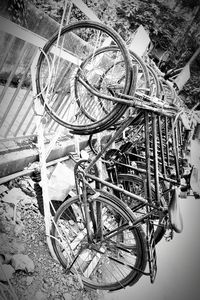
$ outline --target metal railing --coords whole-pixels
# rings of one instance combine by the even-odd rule
[[[4,18],[0,17],[0,35],[2,48],[4,52],[1,56],[0,65],[0,141],[10,140],[35,134],[34,114],[33,103],[33,95],[31,79],[31,66],[39,48],[45,44],[46,40],[38,35]]]
[[[0,142],[4,142],[7,140],[15,140],[20,138],[34,136],[36,133],[36,129],[34,121],[33,96],[33,92],[31,78],[31,66],[38,52],[38,49],[43,47],[47,40],[39,35],[32,32],[0,16],[0,38],[2,47],[1,52],[4,55],[0,55]],[[76,1],[72,1],[74,5],[80,9],[89,19],[100,21],[92,11],[80,0]],[[52,134],[58,130],[59,124],[52,120],[49,120],[46,126],[48,134]]]

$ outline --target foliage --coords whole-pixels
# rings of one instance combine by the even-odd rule
[[[169,5],[169,1],[159,0],[128,0],[83,0],[95,13],[103,22],[111,26],[128,42],[130,37],[135,31],[139,25],[143,25],[149,33],[151,39],[155,47],[159,47],[167,51],[169,55],[165,67],[165,71],[172,68],[179,68],[184,66],[193,54],[200,44],[200,0],[176,0],[174,3],[174,9]],[[62,17],[65,0],[8,0],[8,9],[12,15],[15,22],[22,24],[25,19],[27,1],[31,2],[37,7],[59,23]],[[191,103],[200,99],[200,92],[199,88],[200,84],[200,59],[198,56],[191,68],[191,78],[185,86],[181,93],[187,98],[191,98]],[[87,18],[74,4],[70,16],[70,22],[81,20]],[[70,1],[68,1],[68,10],[69,6]]]
[[[26,25],[26,8],[27,0],[8,0],[6,4],[7,6],[6,8],[8,12],[11,16],[12,17],[12,21],[18,24],[20,24],[24,26]]]
[[[180,1],[182,5],[182,6],[186,7],[193,8],[199,4],[199,0],[188,0],[190,1],[186,0],[180,0]]]

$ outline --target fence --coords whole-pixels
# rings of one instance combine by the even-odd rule
[[[31,66],[38,52],[38,49],[43,47],[46,41],[46,39],[37,34],[18,25],[5,18],[0,17],[0,53],[4,53],[0,55],[0,146],[0,151],[4,143],[20,140],[20,139],[34,137],[36,133],[34,118],[33,99],[33,92],[31,78]],[[80,0],[72,2],[91,19],[98,20],[98,19],[90,9]],[[49,119],[45,129],[45,131],[48,135],[57,131],[60,126],[53,120]]]

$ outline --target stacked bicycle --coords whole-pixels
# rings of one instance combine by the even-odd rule
[[[65,269],[78,275],[86,287],[113,291],[135,284],[142,275],[148,275],[153,284],[157,273],[156,245],[164,236],[171,240],[174,231],[181,232],[183,227],[179,204],[179,193],[186,163],[184,156],[185,128],[181,118],[183,112],[187,114],[188,110],[171,85],[157,71],[154,67],[129,50],[117,33],[105,25],[89,21],[85,21],[65,26],[60,33],[54,35],[44,47],[38,60],[36,81],[38,95],[47,112],[55,121],[71,130],[72,134],[90,135],[90,145],[94,153],[89,159],[81,159],[77,161],[74,171],[76,184],[76,196],[67,199],[56,212],[52,226],[52,243],[56,256]],[[108,136],[102,148],[96,136]]]

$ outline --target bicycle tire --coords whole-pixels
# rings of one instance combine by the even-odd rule
[[[97,143],[96,139],[92,133],[89,137],[88,142],[89,147],[93,154],[97,155],[97,154],[100,150],[101,149],[101,145],[98,145],[97,147]],[[128,136],[130,131],[132,131],[132,133],[134,133],[133,128],[142,124],[142,116],[141,112],[138,112],[138,113],[133,121],[130,126],[130,129],[127,130],[126,137]],[[108,133],[105,133],[105,134],[102,132],[105,141],[105,136],[108,135],[110,130],[110,139],[112,135],[112,131],[117,130],[117,128],[108,128]],[[115,141],[116,144],[118,144],[121,142],[123,142],[123,134],[121,134]],[[120,127],[120,124],[116,124],[116,126]],[[131,138],[130,139],[131,141]]]
[[[119,174],[117,175],[118,179],[118,183],[122,185],[124,189],[141,196],[145,198],[145,191],[144,180],[143,178],[133,174]],[[161,213],[159,213],[156,219],[155,215],[153,218],[154,224],[155,231],[154,229],[154,234],[155,244],[157,244],[163,237],[166,231],[165,227],[163,223],[164,222],[165,214]],[[137,206],[140,202],[135,201],[134,199],[130,199],[130,197],[127,199],[125,195],[121,194],[119,198],[127,204],[134,212],[137,216],[137,214],[141,215],[146,213],[146,209],[144,212],[140,209],[135,211],[136,208],[137,210]],[[163,196],[161,200],[162,202],[161,206],[164,206],[166,201],[164,197]],[[153,200],[154,189],[153,185],[151,189],[152,191],[152,202]],[[119,197],[119,192],[117,196]]]
[[[149,73],[150,82],[151,90],[150,94],[151,96],[160,97],[161,93],[161,87],[159,81],[158,76],[155,71],[151,66],[147,64],[147,68]]]
[[[160,80],[161,88],[163,95],[164,100],[169,103],[173,103],[176,97],[176,93],[174,88],[172,86],[169,81],[167,81],[162,78]]]
[[[132,65],[137,67],[137,82],[135,79],[135,85],[134,90],[139,92],[143,91],[145,95],[146,94],[150,94],[150,84],[149,73],[147,69],[146,65],[142,59],[136,54],[132,51],[130,51]],[[117,83],[121,83],[124,79],[124,74],[120,70],[120,64],[124,62],[118,61],[108,66],[108,68],[103,70],[104,71],[95,83],[95,86],[97,91],[101,90],[104,91],[108,89],[107,85],[103,82],[107,82],[107,78],[114,77],[113,74],[114,73],[112,69],[118,67],[118,72],[117,76],[119,76]],[[79,70],[77,72],[77,78],[79,72],[85,72],[91,60],[96,59],[99,55],[100,57],[104,54],[109,52],[115,52],[119,51],[118,47],[114,46],[106,46],[108,47],[101,48],[96,51],[88,57],[82,63]],[[79,94],[79,84],[78,80],[75,80],[74,90],[75,94],[75,97],[80,108],[87,118],[94,122],[96,121],[92,111],[87,111],[91,107],[82,107]],[[108,101],[104,102],[101,98],[97,98],[98,100],[98,104],[106,114],[109,113],[106,107]],[[115,90],[114,85],[111,89],[112,84],[109,82],[111,96],[115,94]],[[126,109],[124,106],[124,113]],[[119,88],[118,84],[117,86],[118,90]],[[123,71],[123,66],[122,70]],[[115,72],[116,74],[116,69]]]
[[[77,75],[77,70],[82,62],[89,56],[91,51],[96,52],[102,45],[93,45],[88,42],[94,43],[89,33],[91,32],[94,36],[97,30],[100,34],[95,36],[99,42],[101,33],[104,38],[111,38],[113,43],[116,44],[123,59],[125,79],[123,89],[123,94],[128,94],[132,93],[132,80],[133,74],[130,55],[122,38],[111,28],[101,23],[92,21],[81,21],[63,27],[60,34],[55,33],[50,40],[46,43],[41,52],[38,59],[36,71],[36,87],[39,98],[46,111],[51,117],[55,121],[61,125],[69,129],[75,134],[86,135],[104,130],[109,123],[109,126],[116,121],[116,119],[121,117],[128,106],[121,103],[115,103],[108,114],[98,114],[98,121],[90,121],[82,112],[77,104],[73,94],[74,74]],[[82,98],[88,106],[89,101],[91,106],[97,103],[88,100],[88,92],[92,100],[94,100],[94,95],[83,88]],[[70,63],[65,59],[65,55],[71,55],[72,59]],[[59,36],[59,47],[55,46]],[[57,68],[54,67],[55,61],[58,65]],[[59,56],[62,51],[63,57]],[[45,93],[48,94],[45,100]],[[68,39],[66,44],[65,38]],[[51,64],[54,66],[50,68]],[[50,77],[50,70],[52,73]]]
[[[117,233],[119,224],[132,224],[135,220],[134,216],[130,209],[125,206],[118,198],[105,193],[96,197],[90,197],[88,204],[93,212],[99,207],[98,213],[101,212],[100,216],[95,215],[97,224],[103,222],[101,237],[98,241],[96,234],[98,226],[91,226],[94,234],[94,239],[89,244],[86,238],[85,218],[82,214],[82,205],[78,196],[69,199],[64,203],[60,207],[56,213],[55,218],[55,223],[52,228],[52,243],[56,256],[61,264],[66,270],[70,265],[68,256],[70,252],[73,259],[73,265],[70,271],[75,274],[79,274],[85,287],[93,289],[97,289],[114,291],[123,288],[128,285],[132,285],[138,281],[145,269],[147,260],[146,247],[143,230],[140,226],[127,228],[128,229]],[[58,232],[62,226],[65,232],[65,247],[61,247],[58,241]],[[69,207],[75,212],[76,220],[73,216],[70,220]],[[108,235],[115,232],[116,233],[110,239]],[[74,246],[76,240],[77,244]]]

